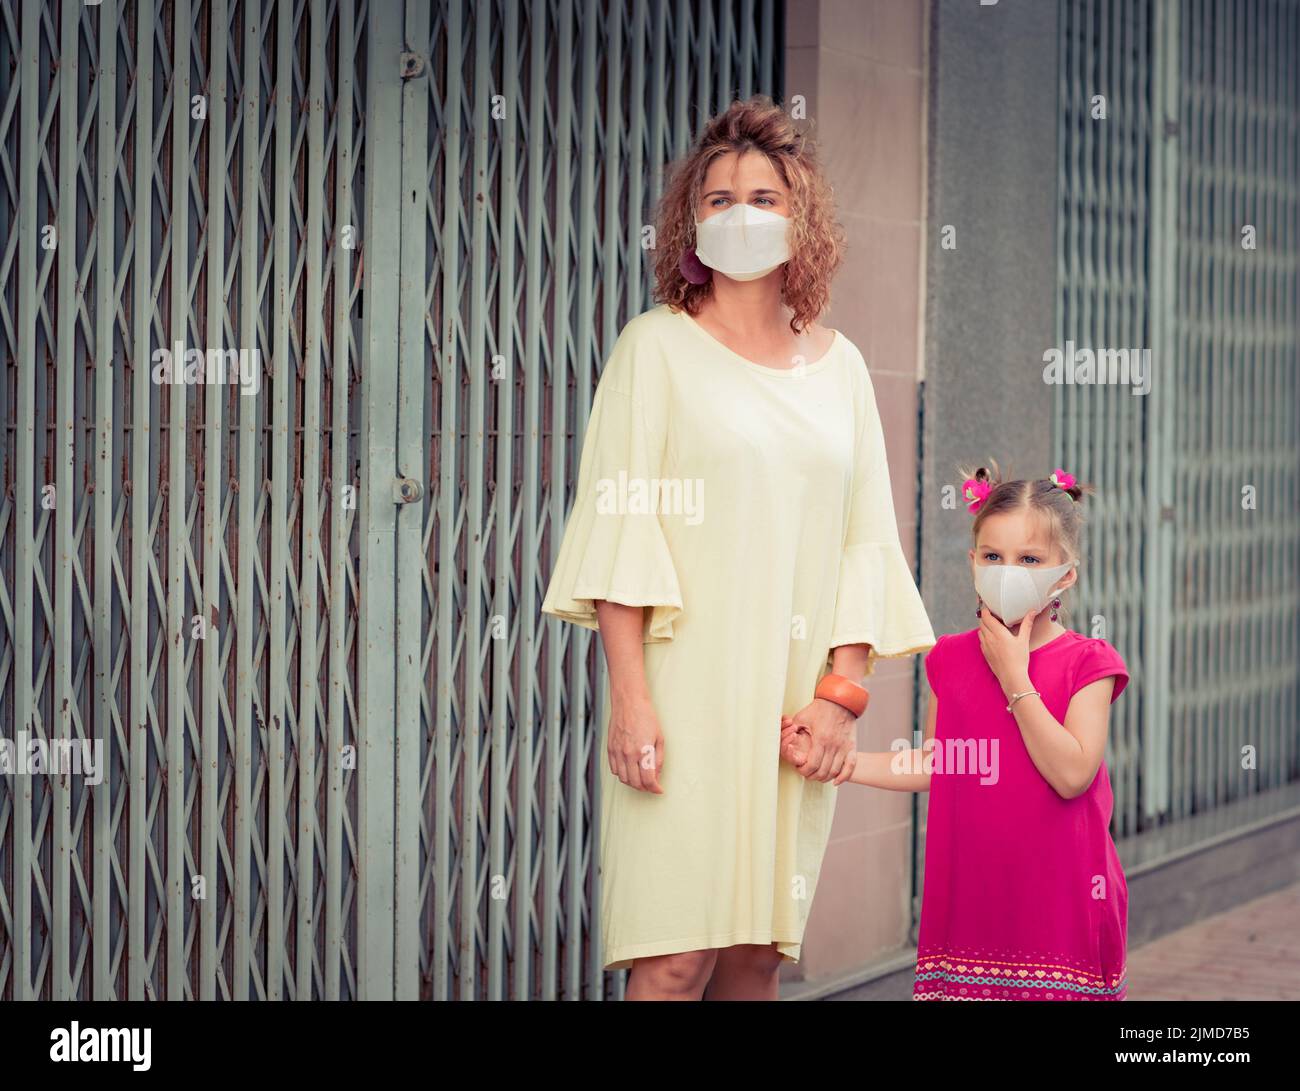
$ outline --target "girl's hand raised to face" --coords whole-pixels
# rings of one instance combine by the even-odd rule
[[[1029,641],[1037,611],[1031,611],[1020,622],[1017,632],[1013,633],[985,606],[981,606],[979,632],[980,645],[985,658],[1001,685],[1005,695],[1009,697],[1014,693],[1032,689],[1028,674],[1029,652]]]

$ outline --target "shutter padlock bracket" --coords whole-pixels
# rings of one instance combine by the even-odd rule
[[[423,492],[420,482],[408,477],[395,478],[393,484],[393,503],[398,504],[407,504],[415,502],[421,499]]]
[[[409,79],[417,77],[423,74],[425,65],[425,59],[422,53],[410,51],[404,51],[400,56],[400,67],[399,72],[402,79]]]

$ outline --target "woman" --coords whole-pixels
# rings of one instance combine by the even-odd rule
[[[811,149],[779,108],[763,98],[735,104],[711,122],[671,180],[657,214],[656,307],[626,323],[601,374],[584,443],[574,502],[542,611],[599,631],[610,674],[600,852],[605,968],[631,967],[628,998],[776,998],[781,959],[797,960],[832,820],[837,787],[850,777],[856,755],[855,724],[867,698],[859,683],[877,658],[913,654],[934,644],[933,634],[899,543],[879,419],[864,359],[841,333],[818,325],[842,248],[826,184]],[[779,760],[782,715],[809,730],[812,752],[799,770]]]

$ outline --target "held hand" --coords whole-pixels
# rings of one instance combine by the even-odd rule
[[[780,751],[782,759],[797,767],[802,765],[806,762],[811,746],[811,737],[806,728],[795,723],[791,717],[781,716],[781,730]]]
[[[834,702],[816,698],[792,718],[795,725],[806,729],[809,737],[808,753],[803,763],[795,766],[803,777],[824,782],[831,781],[836,787],[850,778],[857,758],[855,720],[851,712]]]
[[[1032,611],[1021,620],[1018,631],[1014,633],[985,607],[981,605],[979,633],[980,646],[986,660],[1008,697],[1014,692],[1030,689],[1028,669],[1030,636],[1037,611]]]
[[[607,744],[607,755],[611,772],[623,783],[635,789],[660,794],[665,793],[658,780],[664,761],[664,741],[657,715],[648,697],[640,697],[633,699],[616,700],[613,704]]]

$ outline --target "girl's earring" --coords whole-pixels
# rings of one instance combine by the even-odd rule
[[[1052,599],[1052,612],[1050,616],[1051,620],[1054,622],[1058,620],[1058,611],[1061,606],[1061,601],[1059,597]]]
[[[975,615],[978,619],[981,615],[982,605],[981,600],[977,597],[977,605]]]

